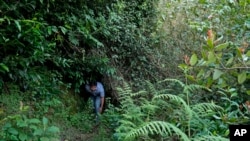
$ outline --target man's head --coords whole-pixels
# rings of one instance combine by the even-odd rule
[[[93,81],[89,83],[90,89],[91,91],[95,91],[97,88],[97,82],[95,81]]]

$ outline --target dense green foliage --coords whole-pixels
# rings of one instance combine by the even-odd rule
[[[249,124],[250,89],[249,84],[250,52],[249,48],[250,40],[250,0],[224,0],[220,1],[208,0],[193,1],[189,0],[94,0],[71,0],[67,1],[53,0],[0,0],[0,136],[0,140],[37,140],[41,141],[56,140],[128,140],[228,140],[228,124]],[[101,117],[102,124],[95,126],[91,101],[85,102],[82,98],[83,93],[82,86],[90,80],[98,80],[103,82],[107,93],[111,98],[106,98],[106,109]],[[113,99],[120,101],[118,105],[113,105]]]

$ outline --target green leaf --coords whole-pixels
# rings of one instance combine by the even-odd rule
[[[66,34],[67,30],[65,27],[61,26],[59,26],[59,27],[61,31],[64,35]]]
[[[219,78],[223,73],[223,72],[217,69],[215,69],[213,75],[213,80],[215,80]]]
[[[196,54],[193,54],[191,57],[190,62],[191,66],[193,66],[197,63],[198,59]]]
[[[7,72],[9,72],[9,68],[5,65],[6,64],[0,63],[0,67]]]
[[[52,133],[56,133],[60,132],[59,128],[55,126],[52,126],[48,128],[48,132]]]
[[[37,124],[41,122],[39,119],[33,118],[34,119],[29,119],[29,123]]]
[[[207,46],[208,44],[209,48],[213,48],[214,47],[213,44],[213,40],[211,39],[207,39]]]
[[[178,67],[182,70],[184,70],[188,68],[189,67],[185,64],[180,64]]]
[[[247,90],[246,92],[249,96],[250,94],[250,90]]]
[[[234,59],[234,57],[231,58],[227,61],[226,66],[230,65],[233,61]]]
[[[45,126],[47,126],[49,121],[48,120],[46,117],[43,117],[43,126],[47,127]]]
[[[14,21],[19,31],[21,32],[21,27],[18,21],[16,20]]]
[[[50,141],[50,139],[46,137],[42,137],[41,136],[40,141]]]
[[[216,58],[213,52],[208,52],[208,63],[212,63],[216,61]]]
[[[241,84],[246,80],[246,72],[244,70],[242,73],[238,75],[238,83]]]
[[[43,134],[43,130],[41,129],[36,129],[33,134],[35,136],[39,136]]]
[[[19,135],[19,139],[22,141],[27,141],[28,140],[28,136],[26,134],[20,133]]]
[[[236,48],[236,56],[241,58],[242,56],[242,54],[239,48]]]
[[[50,27],[53,28],[51,30],[56,33],[58,33],[58,28],[55,26]]]
[[[21,120],[19,121],[17,121],[17,126],[20,127],[27,127],[28,125],[25,121]]]
[[[220,44],[215,47],[216,52],[217,51],[220,51],[225,48],[228,47],[229,43],[227,41],[226,43]]]
[[[230,97],[231,98],[239,96],[238,95],[238,93],[234,92],[236,93],[232,93]]]
[[[14,135],[18,135],[18,131],[14,128],[9,128],[8,131],[9,133]]]
[[[250,49],[246,54],[246,56],[250,57]]]

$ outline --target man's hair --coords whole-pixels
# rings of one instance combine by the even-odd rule
[[[89,86],[97,86],[97,81],[91,81],[90,83],[89,81]]]

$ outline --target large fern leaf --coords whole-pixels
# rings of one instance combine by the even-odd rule
[[[203,136],[199,136],[192,139],[192,141],[229,141],[229,139],[219,136],[205,135]]]
[[[184,106],[184,108],[191,119],[192,113],[192,111],[185,101],[183,100],[184,99],[176,95],[170,94],[160,94],[162,95],[157,95],[153,97],[152,101],[159,99],[164,99],[173,100],[179,103],[183,106]]]
[[[151,121],[153,122],[149,122],[142,126],[136,129],[132,130],[126,135],[125,140],[132,140],[136,137],[139,137],[140,135],[157,134],[170,136],[174,133],[182,138],[183,141],[190,141],[187,135],[180,130],[179,128],[172,124],[167,122],[159,121]]]
[[[203,90],[201,89],[206,90],[210,92],[212,91],[208,88],[204,86],[195,84],[191,84],[189,85],[185,85],[184,90],[184,92],[187,92],[187,90],[190,92],[197,90]]]
[[[201,103],[191,106],[191,108],[199,117],[203,117],[209,115],[209,114],[214,112],[223,111],[223,108],[222,107],[217,105],[213,103]]]
[[[158,83],[168,82],[172,82],[177,83],[182,87],[186,86],[185,85],[183,82],[177,79],[164,79],[166,80],[158,81]]]

